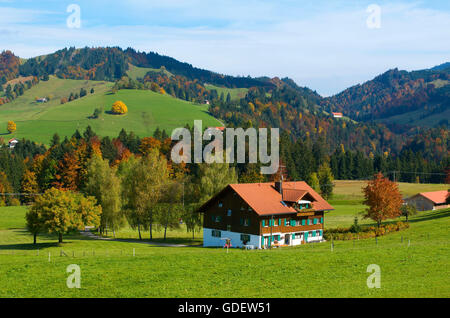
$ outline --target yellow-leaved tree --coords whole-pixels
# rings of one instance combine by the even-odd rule
[[[14,121],[8,121],[7,125],[7,129],[9,133],[13,133],[17,129],[16,124]]]
[[[112,109],[111,111],[115,114],[124,114],[128,112],[127,106],[121,101],[117,101],[112,105]]]
[[[95,198],[90,196],[85,197],[81,194],[67,190],[60,190],[52,188],[45,191],[44,195],[37,196],[26,216],[28,230],[34,234],[34,242],[36,242],[36,236],[38,232],[53,234],[57,234],[59,243],[63,243],[63,234],[77,230],[84,230],[86,226],[99,227],[102,208],[97,202]]]

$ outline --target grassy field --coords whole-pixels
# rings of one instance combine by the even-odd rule
[[[246,94],[248,90],[247,88],[231,88],[221,87],[209,84],[206,84],[205,87],[207,90],[211,90],[216,89],[220,98],[221,93],[225,94],[224,95],[225,100],[226,98],[228,93],[230,93],[230,96],[232,100],[236,100],[245,97]]]
[[[440,113],[438,113],[427,116],[428,112],[426,110],[420,109],[413,111],[377,120],[376,121],[389,124],[393,123],[400,124],[416,126],[430,127],[434,127],[439,125],[442,120],[450,118],[450,109],[448,108]]]
[[[143,78],[148,72],[152,71],[157,72],[161,71],[161,69],[148,68],[142,67],[138,67],[131,64],[129,64],[129,69],[127,72],[128,77],[129,77],[135,80],[139,78]],[[165,69],[165,74],[169,76],[170,76],[174,75],[166,70]]]
[[[332,252],[330,242],[290,248],[248,251],[232,249],[228,254],[222,249],[194,247],[159,247],[146,244],[88,239],[77,234],[66,236],[63,244],[58,247],[56,237],[39,235],[37,247],[31,244],[32,238],[24,229],[25,207],[2,207],[0,214],[0,297],[284,297],[450,297],[450,277],[448,267],[450,259],[449,231],[450,221],[450,210],[422,213],[412,218],[410,229],[379,238],[376,245],[374,240],[336,241]],[[66,266],[77,263],[81,269],[81,289],[66,288]],[[381,269],[381,289],[369,289],[365,283],[369,275],[366,271],[368,264],[378,264]],[[342,205],[341,215],[346,211],[351,220],[353,212]],[[181,230],[178,234],[170,232],[170,236],[182,235]],[[326,216],[326,225],[330,222]]]
[[[367,207],[362,204],[363,198],[362,188],[367,185],[367,181],[341,180],[334,180],[334,191],[333,198],[328,202],[336,209],[325,214],[325,228],[347,227],[354,223],[354,217],[357,216],[360,224],[374,224],[370,219],[363,219],[362,213]],[[398,183],[400,191],[403,197],[408,197],[421,192],[444,190],[448,190],[448,185],[444,184],[426,184],[404,183]]]
[[[157,126],[170,132],[177,127],[184,127],[187,123],[192,126],[195,119],[203,120],[204,126],[216,126],[221,124],[207,113],[207,107],[203,105],[197,105],[167,96],[144,90],[121,90],[115,94],[108,93],[111,83],[87,81],[63,80],[52,77],[48,82],[42,82],[24,93],[24,95],[11,102],[0,107],[0,125],[4,138],[26,138],[47,144],[56,131],[61,137],[72,135],[76,129],[84,130],[89,124],[99,136],[117,136],[122,128],[131,131],[142,137],[151,135]],[[79,92],[81,87],[88,88],[88,93],[91,87],[95,87],[95,93],[65,104],[60,104],[60,97],[67,97],[72,92]],[[118,100],[122,100],[128,107],[129,112],[125,115],[114,115],[109,113],[112,104]],[[50,93],[54,95],[53,101],[43,104],[38,104],[34,101],[36,97],[46,96]],[[6,133],[6,124],[9,119],[17,123],[17,131],[11,135]],[[103,108],[103,112],[99,119],[89,119],[95,108]]]
[[[334,180],[333,200],[363,200],[362,188],[367,185],[367,181],[351,180]],[[399,189],[403,197],[411,196],[420,192],[425,192],[443,190],[448,190],[448,184],[421,184],[398,182]]]

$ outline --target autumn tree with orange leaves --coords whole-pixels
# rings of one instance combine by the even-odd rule
[[[367,186],[363,188],[363,191],[365,199],[363,203],[369,207],[366,212],[365,218],[369,218],[377,222],[378,228],[383,220],[399,217],[401,214],[401,207],[403,202],[397,183],[391,181],[387,178],[384,177],[382,173],[379,173],[374,176],[374,179],[368,182]]]

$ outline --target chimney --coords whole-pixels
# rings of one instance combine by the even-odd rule
[[[276,181],[275,184],[275,188],[281,195],[283,191],[282,190],[282,180],[278,181]]]

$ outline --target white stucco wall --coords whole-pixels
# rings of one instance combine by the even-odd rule
[[[244,245],[241,239],[241,233],[226,231],[221,230],[221,237],[213,237],[211,232],[215,229],[203,228],[203,247],[223,247],[226,242],[224,238],[230,238],[232,247],[243,247]],[[289,235],[290,239],[290,246],[294,246],[302,244],[304,237],[305,232],[301,232],[303,237],[296,239],[292,240],[292,234],[299,232],[287,233],[281,233],[275,232],[271,234],[274,236],[280,235],[282,239],[278,242],[282,245],[286,245],[285,238],[284,240],[285,235]],[[246,245],[252,245],[256,248],[261,248],[261,236],[249,234],[250,240]],[[307,242],[318,242],[323,240],[323,235],[318,235],[319,231],[316,231],[316,236],[312,237],[311,231],[307,231],[309,232]],[[263,236],[266,237],[271,236],[268,234]]]
[[[243,247],[244,245],[241,239],[241,235],[246,233],[241,233],[226,231],[221,230],[221,237],[213,237],[211,232],[215,229],[203,228],[203,247],[222,247],[226,244],[225,238],[231,239],[231,243],[232,247]],[[256,248],[261,248],[261,236],[248,234],[250,237],[250,241],[246,245],[252,245]]]

